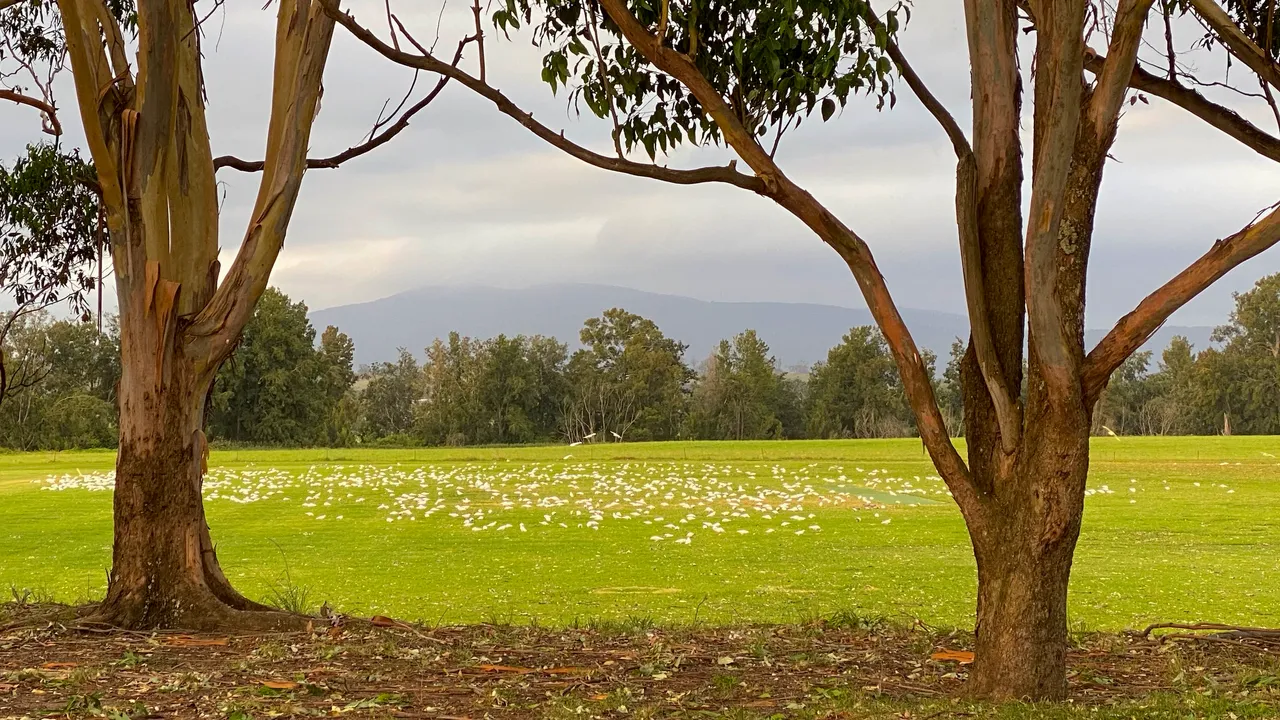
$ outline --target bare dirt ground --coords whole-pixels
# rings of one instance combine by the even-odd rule
[[[320,618],[310,633],[250,636],[88,632],[51,619],[57,607],[0,606],[0,650],[0,718],[103,717],[118,720],[148,718],[255,718],[328,716],[469,719],[489,718],[760,717],[974,717],[988,713],[964,700],[968,636],[850,620],[786,626],[663,629],[620,625],[561,630],[489,625],[437,628],[412,627],[379,619],[336,627]],[[1071,712],[1092,711],[1091,717],[1107,717],[1152,697],[1212,697],[1225,702],[1222,717],[1280,717],[1280,648],[1271,642],[1161,641],[1138,636],[1100,635],[1083,638],[1071,655]],[[1026,715],[989,710],[1003,717],[1048,717],[1039,711]]]

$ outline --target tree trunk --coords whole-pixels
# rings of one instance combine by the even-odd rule
[[[1009,552],[978,553],[978,593],[975,658],[970,684],[972,694],[983,698],[1053,700],[1063,699],[1066,693],[1067,589],[1071,566],[1071,552],[1056,551],[1046,555],[1013,550],[1026,543],[1010,537],[1006,542]]]
[[[135,629],[174,628],[205,630],[230,627],[251,628],[281,628],[301,625],[305,620],[250,601],[232,588],[219,565],[204,513],[201,493],[207,447],[203,430],[204,408],[213,371],[200,371],[182,351],[175,322],[155,323],[156,312],[131,312],[122,312],[122,378],[120,384],[120,436],[114,500],[115,541],[107,596],[90,621]]]
[[[1010,481],[1003,484],[1008,496],[991,498],[983,518],[970,524],[978,572],[978,590],[975,659],[969,687],[973,696],[999,700],[1060,700],[1066,697],[1066,655],[1068,644],[1067,601],[1072,558],[1080,532],[1088,459],[1088,422],[1063,408],[1031,402],[1034,422],[1028,424],[1023,454]]]

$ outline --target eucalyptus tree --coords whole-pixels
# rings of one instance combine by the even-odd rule
[[[788,400],[784,374],[778,370],[776,359],[770,355],[770,349],[754,330],[749,329],[721,342],[704,364],[703,372],[696,378],[690,399],[690,411],[686,421],[695,437],[709,439],[755,439],[780,438],[784,436],[782,416]]]
[[[1207,47],[1257,76],[1268,102],[1280,82],[1280,33],[1273,33],[1276,5],[1258,0],[1169,0],[1153,11],[1154,0],[1118,0],[1114,5],[1076,0],[965,0],[964,25],[969,54],[972,125],[968,134],[912,67],[895,41],[907,8],[873,9],[867,0],[507,0],[492,17],[504,32],[531,24],[534,42],[545,52],[540,74],[554,88],[569,85],[570,97],[613,126],[613,154],[594,152],[535,119],[489,83],[432,56],[424,47],[388,43],[325,0],[333,15],[358,38],[392,61],[456,79],[551,145],[599,168],[681,184],[726,183],[765,197],[799,219],[846,263],[893,355],[922,439],[967,523],[978,570],[976,657],[969,685],[978,696],[1060,698],[1066,691],[1067,589],[1083,511],[1091,414],[1111,375],[1171,314],[1227,272],[1280,240],[1280,210],[1269,209],[1235,233],[1215,241],[1203,256],[1145,298],[1090,350],[1084,343],[1085,284],[1101,177],[1131,88],[1165,99],[1269,159],[1280,159],[1280,138],[1199,90],[1212,83],[1179,60],[1171,14],[1190,13],[1207,28]],[[774,158],[778,137],[815,112],[827,120],[857,91],[893,101],[896,75],[945,130],[957,157],[955,211],[971,334],[962,369],[967,462],[950,440],[926,367],[864,238],[789,176]],[[726,144],[746,166],[674,169],[628,156],[637,147],[652,157],[679,144]],[[1023,89],[1029,83],[1031,174],[1024,178]],[[1138,61],[1148,23],[1161,40],[1146,46],[1153,62]],[[1033,73],[1020,68],[1021,47],[1031,49]],[[388,7],[387,20],[396,31],[404,29]]]
[[[610,308],[599,317],[586,319],[579,338],[583,347],[572,355],[566,367],[566,375],[571,388],[563,420],[567,437],[573,441],[669,440],[678,436],[685,408],[685,390],[694,375],[683,360],[687,346],[666,336],[653,321],[620,308]]]
[[[1225,424],[1220,414],[1228,413],[1231,432],[1241,434],[1275,434],[1280,431],[1280,394],[1275,390],[1280,384],[1280,273],[1260,278],[1250,290],[1235,294],[1235,306],[1227,323],[1216,328],[1212,338],[1222,346],[1219,350],[1204,353],[1196,363],[1200,366],[1201,406],[1215,407],[1217,426]]]
[[[260,299],[235,351],[218,371],[208,405],[208,435],[220,440],[295,447],[322,444],[327,437],[326,425],[338,401],[354,381],[334,387],[329,359],[316,345],[316,333],[307,317],[307,306],[302,301],[294,302],[277,288],[268,288]]]
[[[118,300],[122,376],[119,385],[119,448],[114,499],[114,548],[106,598],[87,620],[132,628],[301,626],[305,620],[272,611],[237,592],[222,572],[204,512],[201,491],[208,447],[204,430],[207,398],[218,369],[231,352],[265,288],[282,246],[306,168],[331,168],[386,143],[439,94],[447,79],[441,78],[421,99],[380,120],[367,140],[331,157],[307,159],[307,152],[335,24],[317,0],[277,1],[270,107],[264,160],[213,156],[206,117],[203,22],[220,3],[183,0],[138,0],[135,9],[115,0],[0,0],[0,21],[5,29],[4,78],[31,77],[31,88],[6,86],[0,96],[41,112],[45,131],[57,135],[64,121],[52,96],[55,75],[66,68],[71,74],[85,140],[94,168]],[[261,173],[256,199],[232,265],[224,273],[218,261],[220,207],[215,174],[219,167]],[[32,44],[10,43],[19,28]]]
[[[841,343],[831,349],[825,362],[816,363],[810,371],[807,420],[809,436],[821,438],[854,437],[889,437],[906,435],[910,425],[905,421],[906,411],[901,383],[897,375],[893,359],[884,338],[873,327],[861,326],[851,329],[842,339]]]

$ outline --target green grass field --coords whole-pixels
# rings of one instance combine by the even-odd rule
[[[546,624],[641,619],[655,623],[785,621],[844,612],[876,617],[917,618],[936,626],[970,626],[975,594],[974,565],[961,519],[916,440],[741,443],[677,443],[494,449],[215,451],[206,488],[208,513],[225,571],[248,594],[262,599],[284,584],[309,590],[311,599],[359,615],[381,614],[445,624],[495,620]],[[1084,527],[1071,588],[1072,619],[1079,629],[1115,630],[1160,621],[1215,621],[1280,626],[1280,438],[1233,438],[1109,438],[1095,440]],[[87,488],[102,484],[114,458],[108,452],[0,454],[0,584],[72,602],[102,596],[110,554],[111,493]]]

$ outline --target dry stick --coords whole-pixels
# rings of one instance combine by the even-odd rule
[[[1249,638],[1242,638],[1208,635],[1180,634],[1171,634],[1162,637],[1161,640],[1185,640],[1206,643],[1220,643],[1229,644],[1235,647],[1250,649],[1255,652],[1272,658],[1274,651],[1267,648],[1272,644],[1264,641],[1265,648],[1245,641]]]
[[[385,0],[385,7],[388,26],[393,45],[398,49],[400,48],[398,40],[392,20],[392,14],[390,6],[390,0]]]
[[[99,209],[95,236],[96,242],[97,268],[97,288],[98,292],[97,305],[97,322],[98,342],[101,342],[103,316],[103,269],[102,265],[103,257],[103,230],[105,210],[99,198]]]
[[[391,623],[390,627],[407,631],[427,641],[443,645],[449,645],[449,641],[439,639],[422,632],[408,623],[396,619],[383,616],[379,616],[382,621]],[[373,618],[369,622],[373,627],[381,627],[373,623]],[[382,627],[388,627],[384,624]]]
[[[1280,638],[1280,628],[1267,628],[1231,625],[1216,623],[1196,623],[1192,624],[1176,623],[1159,623],[1150,625],[1141,632],[1141,636],[1149,637],[1153,631],[1160,629],[1199,630],[1209,630],[1221,632],[1240,633],[1244,636],[1275,637]],[[1187,637],[1203,637],[1190,635]]]
[[[441,75],[437,85],[421,100],[407,110],[396,122],[381,133],[371,137],[366,142],[353,146],[342,152],[326,158],[308,158],[307,169],[330,169],[339,167],[343,162],[365,154],[388,142],[407,127],[411,118],[427,106],[439,95],[449,80],[449,76]],[[264,166],[264,161],[247,161],[228,154],[214,159],[214,169],[226,167],[244,172],[260,172]],[[453,66],[457,66],[461,59],[464,47],[475,38],[469,37],[461,40],[453,60]],[[392,16],[397,23],[399,19]]]
[[[794,116],[789,118],[785,124],[780,124],[769,152],[769,156],[772,160],[776,157],[776,153],[780,145],[781,140],[786,131],[790,129]]]
[[[1265,99],[1270,108],[1277,123],[1277,127],[1280,128],[1280,107],[1278,107],[1271,88],[1260,76],[1258,80]]]
[[[1271,53],[1273,45],[1273,31],[1275,8],[1275,0],[1269,0],[1267,10],[1266,33],[1266,52]],[[1277,126],[1280,127],[1280,109],[1278,107],[1269,85],[1259,76],[1258,80],[1263,90],[1267,101],[1272,110],[1277,122]]]
[[[409,100],[416,88],[416,84],[420,74],[416,69],[413,78],[405,94],[394,110],[384,116],[383,114],[386,108],[389,103],[389,99],[385,102],[365,140],[371,139],[383,127],[399,114]],[[391,24],[393,16],[389,16],[388,21]],[[396,41],[394,34],[393,41]]]

